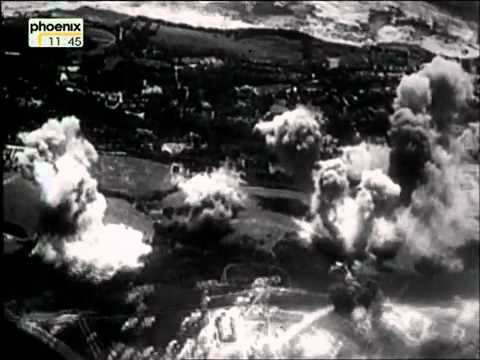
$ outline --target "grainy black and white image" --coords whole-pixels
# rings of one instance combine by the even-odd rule
[[[2,1],[1,38],[2,75],[0,102],[3,118],[3,230],[5,359],[125,360],[228,359],[460,358],[479,359],[479,239],[480,85],[479,1]]]

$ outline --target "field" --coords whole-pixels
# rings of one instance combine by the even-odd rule
[[[28,234],[32,235],[35,231],[39,220],[39,214],[43,207],[40,201],[40,191],[29,182],[21,178],[21,176],[17,174],[8,174],[4,173],[3,198],[3,204],[4,222],[8,222],[22,226]]]
[[[155,35],[150,37],[150,41],[162,46],[170,51],[185,54],[192,57],[199,56],[210,56],[218,54],[228,57],[247,59],[251,61],[257,61],[274,63],[280,63],[284,65],[294,65],[302,60],[302,42],[298,39],[293,39],[267,34],[264,35],[260,32],[248,33],[237,36],[233,33],[229,36],[222,33],[209,32],[196,29],[189,29],[181,26],[162,25],[159,26]],[[320,59],[323,57],[320,48],[315,51],[316,59]]]
[[[140,159],[129,157],[120,157],[105,155],[100,157],[98,162],[93,169],[93,174],[98,180],[100,189],[104,188],[110,190],[123,192],[131,196],[136,197],[147,194],[154,191],[160,191],[165,190],[171,187],[169,170],[169,166],[148,160]]]

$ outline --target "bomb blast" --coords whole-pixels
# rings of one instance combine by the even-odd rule
[[[41,127],[29,133],[20,133],[19,138],[29,148],[24,152],[19,154],[19,161],[23,175],[28,179],[34,181],[40,188],[43,202],[47,205],[48,221],[44,218],[44,222],[41,226],[38,243],[33,253],[56,265],[66,265],[72,273],[97,281],[109,279],[121,268],[136,268],[141,266],[139,258],[151,251],[151,247],[143,242],[143,233],[122,224],[104,224],[103,220],[107,205],[105,197],[97,191],[97,181],[90,175],[89,168],[99,157],[92,144],[80,135],[80,124],[77,118],[70,116],[61,120],[51,119]]]
[[[254,131],[258,132],[264,136],[268,147],[272,149],[277,156],[282,166],[290,173],[300,179],[307,177],[310,178],[313,165],[319,158],[322,135],[320,129],[322,118],[322,114],[317,114],[303,106],[298,106],[297,108],[274,117],[272,121],[265,122],[263,121],[256,124]]]

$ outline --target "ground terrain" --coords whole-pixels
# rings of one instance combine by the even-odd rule
[[[237,281],[247,282],[260,275],[278,274],[290,288],[305,292],[301,296],[307,309],[324,304],[328,269],[333,260],[330,255],[299,245],[296,220],[306,215],[312,190],[296,185],[288,176],[269,173],[268,164],[276,162],[275,156],[268,152],[261,138],[251,135],[256,122],[306,102],[321,109],[328,119],[321,130],[338,139],[340,144],[352,144],[356,130],[363,139],[381,142],[388,141],[389,117],[396,87],[402,75],[416,70],[420,64],[431,60],[435,54],[416,43],[381,42],[370,48],[313,35],[315,31],[300,32],[294,25],[286,29],[210,29],[143,17],[133,17],[112,11],[85,7],[75,10],[59,10],[47,16],[79,15],[87,19],[86,48],[71,53],[35,51],[22,47],[25,18],[6,18],[3,29],[10,35],[2,46],[7,71],[0,104],[8,116],[3,140],[11,145],[19,142],[15,134],[40,126],[47,118],[75,114],[81,121],[82,131],[102,154],[92,170],[100,191],[107,197],[108,207],[105,219],[107,223],[124,223],[143,232],[155,251],[145,259],[145,267],[137,272],[121,272],[100,287],[79,278],[71,278],[61,269],[56,269],[27,254],[31,246],[11,242],[4,245],[4,251],[12,250],[5,260],[9,275],[5,287],[8,300],[13,300],[25,312],[54,312],[68,308],[94,313],[90,323],[105,344],[120,341],[142,347],[154,344],[161,350],[174,336],[185,316],[200,305],[201,293],[195,286],[196,281],[221,278],[225,267],[231,264],[241,264]],[[195,172],[218,166],[226,159],[243,159],[246,184],[241,187],[250,197],[248,204],[231,223],[231,229],[221,240],[221,247],[206,250],[187,245],[172,249],[153,235],[155,222],[163,219],[159,212],[166,206],[177,206],[181,197],[172,182],[171,164],[178,163]],[[413,274],[394,269],[375,272],[387,295],[412,303],[439,303],[454,296],[478,297],[478,242],[462,248],[467,270],[459,274]],[[38,190],[17,173],[5,170],[3,189],[4,222],[20,225],[29,236],[35,234],[43,207]],[[479,215],[478,188],[469,188],[463,175],[468,173],[479,180],[479,163],[467,158],[458,184],[471,194],[471,238],[478,238]],[[147,330],[125,334],[119,330],[126,319],[145,313],[156,314],[156,323]],[[169,142],[186,143],[190,131],[196,132],[207,146],[172,155],[161,151],[162,145]],[[128,303],[126,293],[152,287],[144,302]],[[74,332],[65,338],[86,355],[88,347],[77,339],[83,337]],[[477,121],[478,102],[466,115],[468,122]],[[277,299],[299,307],[294,293]],[[340,66],[331,68],[328,64],[329,57],[340,58]],[[59,80],[62,72],[69,73],[66,83]],[[258,21],[255,14],[247,14],[248,22]],[[163,89],[161,93],[146,94],[155,87]],[[123,99],[115,108],[117,94],[122,93]],[[121,27],[125,30],[123,41],[117,36]],[[205,242],[214,237],[203,233]],[[78,65],[76,72],[65,68]]]

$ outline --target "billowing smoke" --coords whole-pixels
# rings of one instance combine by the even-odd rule
[[[395,222],[385,217],[379,217],[374,219],[368,245],[368,251],[376,256],[379,260],[392,259],[397,255],[400,248],[403,244],[403,239],[399,234]]]
[[[473,95],[473,86],[470,76],[464,71],[459,63],[436,57],[422,68],[418,73],[406,76],[402,79],[397,89],[397,97],[394,102],[397,111],[391,118],[392,127],[390,132],[391,148],[389,175],[402,186],[402,198],[404,203],[408,204],[415,189],[428,181],[426,170],[428,162],[436,162],[432,157],[435,147],[442,146],[451,153],[457,151],[455,144],[450,133],[450,124],[457,120],[459,112]]]
[[[67,265],[71,271],[96,280],[109,279],[120,267],[132,268],[140,266],[139,257],[150,252],[150,247],[142,242],[143,234],[122,224],[104,224],[103,220],[107,205],[105,197],[97,191],[97,181],[90,176],[89,167],[99,158],[93,145],[81,136],[79,120],[74,117],[65,117],[60,121],[53,119],[49,120],[40,128],[29,133],[20,133],[19,137],[29,149],[19,155],[19,161],[23,175],[37,184],[41,188],[42,200],[49,206],[43,218],[40,240],[33,252],[58,265]]]
[[[386,173],[388,171],[389,165],[390,148],[385,145],[371,144],[363,142],[357,145],[345,146],[341,147],[343,161],[347,164],[347,168],[349,180],[352,182],[360,181],[361,177],[363,171],[370,170],[379,169]]]
[[[389,177],[379,169],[369,170],[362,172],[360,185],[359,186],[360,191],[366,191],[370,193],[376,212],[382,214],[388,213],[396,204],[396,202],[400,194],[400,186],[392,181],[390,177]]]
[[[401,196],[403,203],[409,203],[412,192],[421,184],[426,182],[425,166],[432,159],[430,139],[428,124],[428,116],[420,114],[416,115],[408,108],[400,108],[391,118],[391,123],[390,138],[391,144],[389,175],[392,179],[400,185],[402,190]]]
[[[243,209],[245,205],[247,197],[245,193],[240,187],[243,181],[239,172],[221,167],[210,173],[201,173],[196,175],[182,183],[178,184],[179,189],[185,194],[185,205],[189,207],[188,222],[193,226],[209,219],[220,221],[225,220],[229,220],[237,215],[239,210]]]
[[[397,96],[394,102],[394,109],[409,108],[414,114],[425,113],[431,105],[431,95],[430,82],[429,78],[417,73],[406,75],[402,78],[400,83],[397,88]]]
[[[439,132],[447,131],[449,126],[458,114],[462,107],[466,105],[467,101],[473,98],[473,94],[474,88],[471,76],[465,72],[459,62],[447,60],[438,56],[420,70],[419,75],[428,78],[430,82],[431,102],[431,112],[433,120]]]
[[[434,157],[437,163],[428,163],[426,171],[429,181],[413,192],[411,204],[407,208],[398,210],[396,226],[397,230],[405,240],[409,256],[433,260],[437,265],[441,265],[450,270],[462,270],[462,264],[455,256],[456,249],[478,236],[478,223],[473,220],[471,215],[474,208],[470,195],[460,187],[461,183],[473,184],[478,190],[478,181],[465,174],[453,155],[448,154],[443,148],[438,147],[434,150],[438,153]]]
[[[244,182],[240,173],[225,166],[223,166],[210,172],[199,173],[189,178],[183,178],[177,185],[180,191],[172,197],[175,204],[171,207],[173,211],[170,215],[163,214],[167,217],[155,226],[160,233],[175,237],[182,242],[192,242],[199,246],[202,242],[206,246],[216,246],[216,241],[231,230],[231,221],[246,205],[248,198],[241,186]]]
[[[460,110],[466,105],[467,101],[473,98],[473,92],[474,88],[471,76],[464,71],[460,63],[437,56],[429,63],[424,65],[422,69],[417,73],[409,75],[405,75],[402,79],[397,89],[397,97],[394,102],[395,109],[408,108],[415,114],[430,112],[437,129],[441,132],[447,130],[448,126],[455,118]]]
[[[274,151],[283,167],[292,174],[299,177],[305,176],[310,177],[313,164],[319,159],[322,136],[320,129],[321,118],[322,114],[317,114],[303,106],[298,106],[296,109],[284,112],[283,114],[275,116],[272,121],[264,122],[259,122],[254,129],[264,135],[268,146]]]
[[[390,152],[380,145],[373,152],[367,144],[343,147],[340,158],[318,162],[313,177],[315,188],[311,204],[311,211],[314,216],[313,227],[318,234],[327,231],[339,250],[348,256],[359,256],[366,250],[377,257],[380,261],[394,258],[406,267],[426,261],[452,271],[462,270],[462,263],[456,256],[456,250],[478,235],[474,235],[479,223],[471,216],[474,206],[469,193],[463,190],[460,184],[478,189],[477,180],[466,175],[460,162],[460,148],[450,131],[449,124],[462,119],[456,119],[459,112],[472,94],[469,78],[457,63],[436,57],[430,64],[425,65],[419,73],[405,76],[399,84],[394,105],[396,111],[391,117]]]
[[[319,162],[318,169],[314,174],[315,191],[312,197],[311,212],[316,215],[314,222],[327,229],[340,252],[347,255],[359,255],[365,251],[375,219],[376,213],[384,211],[389,203],[395,203],[400,193],[400,187],[378,169],[362,171],[360,184],[356,188],[352,188],[347,176],[348,169],[347,164],[340,158]]]
[[[399,85],[395,102],[397,109],[391,120],[392,127],[390,133],[391,152],[389,174],[401,187],[404,208],[397,209],[395,219],[395,231],[377,231],[377,238],[388,236],[403,239],[405,246],[401,254],[408,253],[408,257],[430,259],[452,270],[461,270],[461,265],[454,255],[455,249],[471,239],[471,225],[467,220],[472,209],[466,192],[461,190],[460,183],[476,183],[460,175],[463,171],[460,162],[460,149],[450,130],[450,124],[460,121],[459,113],[473,94],[473,86],[469,76],[457,62],[446,60],[437,56],[431,63],[427,64],[417,73],[403,78]],[[380,226],[382,230],[392,226]]]
[[[313,175],[315,188],[315,192],[312,201],[312,210],[315,212],[326,204],[330,204],[345,197],[347,193],[349,184],[347,176],[347,167],[341,159],[333,159],[320,162],[318,171],[315,171]]]

